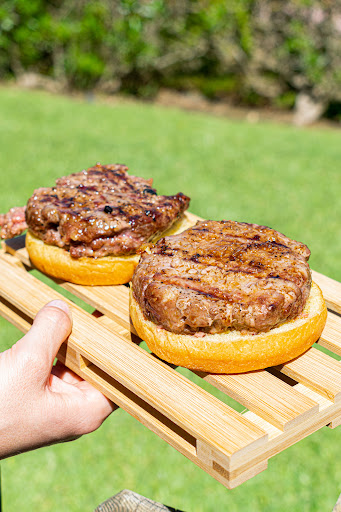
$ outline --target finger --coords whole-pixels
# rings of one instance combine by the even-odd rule
[[[76,386],[82,394],[82,399],[79,403],[79,411],[77,421],[77,430],[76,434],[80,434],[82,435],[96,430],[111,413],[119,407],[107,398],[99,391],[86,381],[82,381]]]
[[[80,436],[96,430],[117,406],[91,385],[87,382],[83,381],[72,384],[63,381],[54,375],[51,375],[50,379],[49,408],[51,412],[51,417],[55,418],[54,425],[60,425],[63,429],[62,437],[69,436]]]
[[[56,366],[55,364],[52,368],[51,373],[63,381],[71,384],[75,384],[84,380],[71,370],[69,369],[63,364],[59,361],[57,361]]]
[[[40,369],[44,369],[47,377],[50,373],[54,359],[62,343],[66,340],[70,333],[72,326],[71,313],[66,303],[60,300],[54,300],[47,304],[39,311],[34,320],[32,327],[24,337],[17,342],[17,350],[19,353],[29,354],[30,358],[34,360],[38,365]]]
[[[74,380],[68,376],[66,379],[65,375],[61,378],[53,373],[50,374],[49,381],[49,390],[53,392],[53,393],[57,393],[67,395],[74,393],[74,389],[82,380]]]

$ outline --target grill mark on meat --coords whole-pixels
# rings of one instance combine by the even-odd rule
[[[189,289],[212,298],[218,299],[222,299],[229,302],[234,302],[239,293],[239,290],[226,291],[224,284],[218,281],[218,285],[221,284],[221,286],[214,285],[213,281],[210,278],[209,282],[199,277],[194,277],[186,275],[178,276],[180,275],[170,274],[166,272],[159,272],[154,274],[153,278],[154,282],[162,282],[162,284],[171,285],[180,288]],[[254,274],[244,269],[240,269],[236,270],[226,269],[230,278],[233,273],[238,280],[238,274],[245,276],[251,277],[251,281],[247,282],[249,286],[259,286],[260,280],[261,278],[265,284],[271,288],[273,278],[269,275],[265,276],[254,276]],[[276,278],[273,284],[275,288],[279,285],[290,288],[296,295],[301,295],[300,287],[294,282],[284,278]],[[282,280],[282,284],[278,282]]]
[[[171,196],[160,196],[152,186],[152,180],[128,175],[126,166],[118,164],[103,166],[98,164],[86,170],[57,179],[54,187],[37,189],[29,200],[27,207],[27,224],[32,232],[46,243],[56,245],[69,251],[72,257],[77,258],[84,256],[93,257],[102,257],[108,255],[126,255],[135,253],[144,244],[150,241],[155,235],[168,229],[183,213],[188,208],[189,198],[181,193]]]
[[[165,243],[158,251],[156,248],[156,253],[161,256],[174,256],[176,254],[185,261],[189,261],[203,265],[217,267],[229,272],[241,272],[252,275],[259,278],[275,278],[293,281],[299,286],[303,285],[309,276],[306,263],[301,257],[282,245],[270,242],[259,244],[250,244],[242,245],[237,251],[233,251],[224,261],[220,261],[212,254],[199,254],[189,255],[189,251],[184,251],[181,247],[169,250]],[[253,249],[257,252],[256,259],[245,261],[245,257],[249,249]],[[268,257],[271,250],[274,259],[282,259],[284,255],[288,257],[288,262],[287,266],[283,266],[283,261],[278,262],[271,258],[270,263]],[[263,261],[265,256],[268,260],[267,264],[260,260],[261,252],[263,252]],[[278,249],[279,245],[282,251],[274,253],[273,249]]]
[[[183,233],[162,239],[151,250],[151,254],[144,253],[133,277],[133,288],[135,297],[147,318],[172,332],[193,334],[197,332],[213,333],[225,331],[232,328],[257,332],[266,331],[298,315],[302,310],[309,294],[311,283],[311,274],[306,259],[311,252],[304,244],[291,240],[272,229],[261,226],[259,238],[255,232],[257,226],[252,223],[251,228],[245,223],[204,221]],[[230,236],[233,228],[236,228],[237,237]],[[246,230],[246,237],[242,237],[242,229]],[[251,229],[253,240],[249,240]],[[264,232],[268,238],[264,240]]]
[[[255,224],[241,223],[233,221],[213,221],[214,225],[211,221],[203,222],[203,226],[197,224],[193,229],[197,234],[203,233],[203,240],[219,240],[223,231],[224,241],[232,241],[245,244],[246,241],[253,240],[261,242],[272,242],[289,248],[303,257],[307,261],[310,255],[310,251],[307,246],[299,242],[292,240],[281,233],[265,226],[259,226]]]

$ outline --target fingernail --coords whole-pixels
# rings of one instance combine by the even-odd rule
[[[46,306],[50,306],[58,308],[62,310],[69,316],[70,320],[72,320],[72,317],[71,312],[68,306],[64,301],[60,300],[53,300],[47,304],[46,305]]]

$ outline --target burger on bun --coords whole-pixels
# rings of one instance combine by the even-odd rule
[[[162,238],[142,256],[132,279],[130,295],[130,315],[137,333],[157,356],[173,364],[212,373],[240,373],[282,364],[302,354],[318,340],[326,322],[327,310],[320,288],[312,281],[308,261],[310,254],[308,247],[266,226],[232,221],[202,221],[179,234]]]
[[[28,201],[26,209],[26,219],[28,230],[26,237],[26,247],[33,265],[44,273],[56,278],[84,285],[115,285],[129,282],[140,257],[141,248],[152,240],[154,241],[164,235],[179,232],[192,224],[186,214],[190,199],[181,193],[171,196],[158,195],[152,185],[152,181],[127,174],[127,166],[121,164],[107,165],[98,164],[89,169],[57,179],[55,186],[48,188],[40,188],[35,191]]]

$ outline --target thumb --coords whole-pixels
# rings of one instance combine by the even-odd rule
[[[50,375],[52,364],[61,345],[67,338],[71,332],[72,326],[72,319],[70,310],[66,303],[61,300],[53,300],[47,304],[37,313],[32,326],[26,335],[22,339],[17,342],[17,350],[31,356],[38,364],[40,368],[46,370],[46,376]]]

